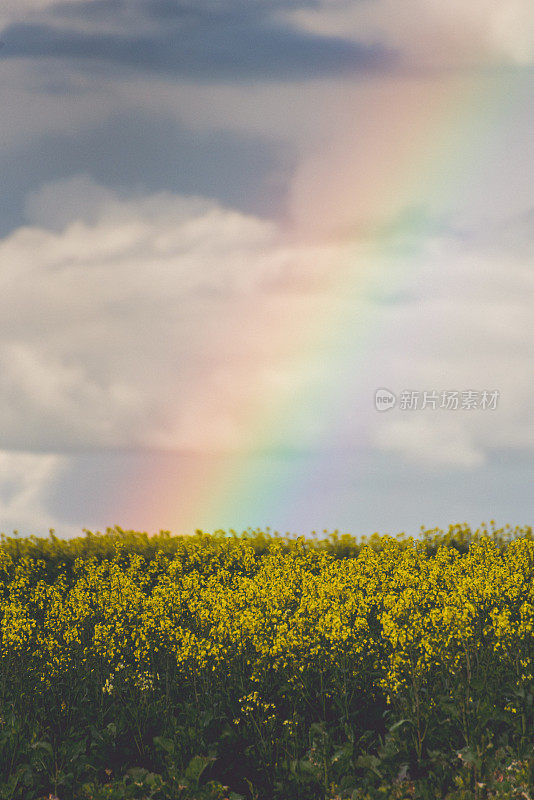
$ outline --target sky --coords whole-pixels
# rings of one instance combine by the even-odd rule
[[[137,0],[5,0],[0,9],[0,177],[0,532],[71,537],[109,527],[180,534],[262,528],[297,534],[338,530],[356,535],[407,533],[457,523],[533,524],[534,388],[534,7],[530,0]]]

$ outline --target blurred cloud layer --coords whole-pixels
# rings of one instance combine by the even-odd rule
[[[532,471],[534,425],[531,413],[533,255],[534,10],[529,2],[428,3],[421,0],[328,0],[312,2],[93,0],[57,2],[18,0],[0,9],[2,67],[0,153],[4,189],[0,207],[0,530],[56,527],[65,536],[86,525],[124,524],[153,528],[270,524],[298,528],[348,526],[355,533],[447,522],[446,509],[477,524],[482,512],[502,522],[530,522],[526,487]],[[208,504],[194,513],[179,511],[187,471],[224,472],[224,454],[246,453],[259,487],[231,500],[218,522]],[[496,412],[375,412],[371,401],[377,386],[401,389],[499,389]],[[166,488],[160,507],[132,503],[126,484],[139,496],[151,495],[152,472]],[[86,492],[73,491],[74,474]]]

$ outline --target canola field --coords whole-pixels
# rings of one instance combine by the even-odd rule
[[[190,800],[326,800],[514,798],[534,799],[534,541],[531,528],[481,528],[474,532],[466,524],[422,533],[420,539],[374,536],[363,541],[347,535],[305,539],[258,532],[173,537],[164,532],[153,537],[116,528],[70,540],[3,537],[0,543],[0,799],[152,798]]]

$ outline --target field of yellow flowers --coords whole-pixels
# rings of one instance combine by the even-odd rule
[[[419,539],[374,536],[361,542],[348,535],[303,539],[258,532],[173,537],[164,532],[154,538],[117,528],[71,540],[5,537],[0,541],[0,800],[137,798],[323,800],[518,798],[534,799],[534,543],[531,528],[501,529],[455,525],[447,531],[423,531]]]

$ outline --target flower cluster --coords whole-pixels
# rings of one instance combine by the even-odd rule
[[[118,546],[111,558],[79,557],[69,569],[51,571],[49,562],[0,549],[0,666],[2,698],[32,704],[45,696],[66,714],[77,705],[81,686],[89,706],[101,709],[102,719],[112,708],[133,700],[135,707],[163,703],[168,711],[190,702],[224,716],[230,724],[268,730],[272,740],[283,741],[306,720],[337,718],[363,725],[378,705],[403,722],[419,757],[431,730],[438,730],[458,747],[467,746],[487,719],[488,708],[521,736],[533,725],[534,661],[534,540],[525,535],[502,546],[487,534],[473,539],[464,553],[444,540],[433,551],[424,540],[384,538],[362,546],[348,556],[298,540],[291,548],[274,538],[260,549],[252,539],[219,540],[217,545],[193,544],[173,554],[157,552],[147,557]],[[450,712],[444,720],[440,697],[450,699]]]

